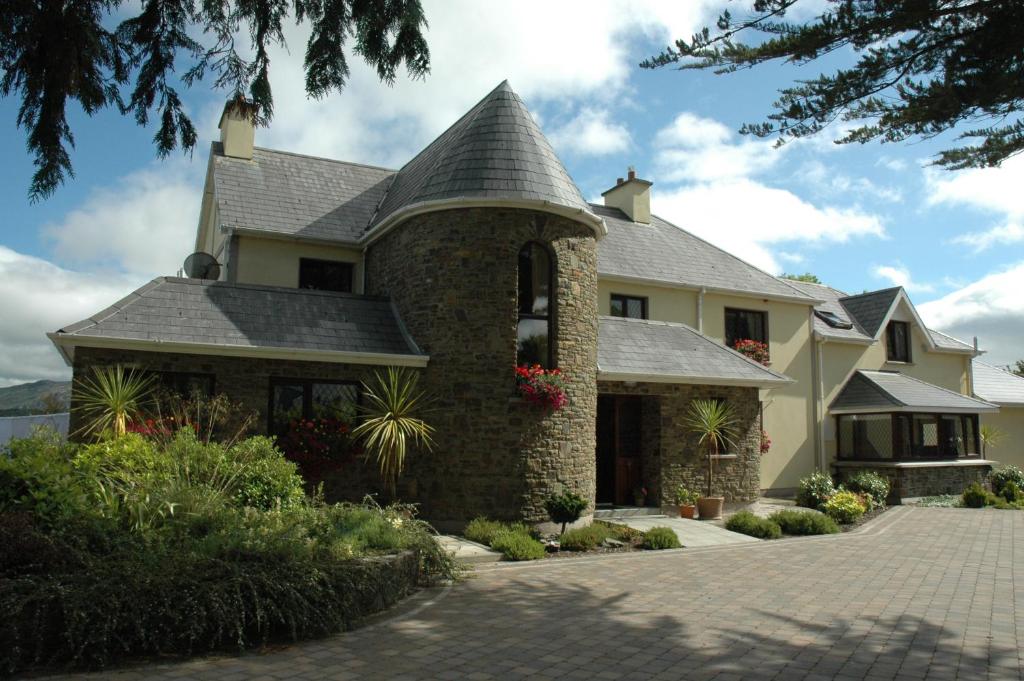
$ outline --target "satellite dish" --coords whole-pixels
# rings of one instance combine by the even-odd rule
[[[215,257],[205,252],[195,252],[188,256],[184,262],[184,270],[187,277],[192,278],[211,280],[218,280],[220,276],[221,266],[217,261]]]

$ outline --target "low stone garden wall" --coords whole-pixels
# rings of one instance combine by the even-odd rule
[[[992,468],[991,463],[978,461],[956,462],[917,462],[881,463],[839,462],[835,464],[837,482],[842,482],[845,476],[861,470],[869,470],[889,480],[891,486],[890,503],[899,503],[901,499],[907,498],[953,494],[959,494],[972,483],[977,482],[984,485],[987,477]]]

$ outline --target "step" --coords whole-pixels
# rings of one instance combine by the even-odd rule
[[[650,507],[598,507],[594,513],[594,518],[601,520],[641,517],[666,517],[662,512],[660,508]]]
[[[503,554],[483,545],[458,536],[448,535],[439,535],[438,540],[444,549],[451,553],[456,561],[465,565],[497,562],[504,559]]]

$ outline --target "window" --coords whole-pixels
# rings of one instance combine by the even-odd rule
[[[273,435],[282,436],[287,433],[292,421],[300,419],[312,420],[321,419],[334,419],[350,425],[356,420],[359,400],[359,384],[354,382],[328,381],[319,381],[304,379],[271,379],[270,392],[270,405],[268,415],[268,432]]]
[[[541,243],[529,242],[520,249],[518,260],[518,314],[517,337],[517,366],[539,364],[545,368],[552,368],[554,364],[552,337],[552,320],[554,311],[553,286],[553,262],[549,251]]]
[[[768,344],[767,321],[767,312],[759,311],[725,308],[725,342],[728,347],[734,348],[738,340],[753,340]]]
[[[305,258],[299,258],[299,288],[351,293],[353,289],[353,263]]]
[[[612,294],[610,302],[610,313],[612,316],[638,319],[648,319],[648,299],[644,297],[631,296],[618,294]]]
[[[910,330],[908,322],[894,321],[890,321],[887,330],[887,359],[891,362],[900,362],[909,363],[911,360],[910,345]]]
[[[869,414],[841,415],[837,417],[837,451],[840,459],[884,460],[934,460],[953,459],[978,456],[977,427],[977,414],[963,414],[897,413],[893,414]]]
[[[207,398],[213,396],[215,392],[215,378],[213,374],[207,373],[160,371],[153,372],[157,379],[157,386],[161,389],[185,397],[189,397],[196,393]]]
[[[853,323],[839,317],[836,313],[830,311],[814,309],[815,316],[824,321],[829,327],[848,330],[853,328]]]

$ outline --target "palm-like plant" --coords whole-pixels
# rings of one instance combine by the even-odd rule
[[[985,458],[988,447],[998,447],[999,442],[1005,437],[1005,433],[1001,430],[988,424],[980,425],[979,434],[982,449],[981,454]]]
[[[419,389],[419,375],[405,368],[388,367],[384,373],[377,372],[373,381],[363,383],[365,403],[359,408],[364,420],[353,430],[353,435],[362,441],[367,455],[376,458],[382,478],[394,498],[396,494],[397,480],[404,468],[409,448],[418,447],[430,452],[434,446],[432,435],[435,429],[420,417],[427,401],[424,392]]]
[[[732,407],[723,401],[710,399],[698,399],[692,401],[684,421],[684,427],[690,432],[698,436],[698,444],[706,450],[707,462],[707,497],[712,496],[714,469],[714,462],[720,452],[733,445],[737,434],[737,421]]]
[[[116,437],[126,434],[129,421],[141,413],[153,395],[157,377],[151,374],[117,365],[105,367],[94,367],[92,375],[83,379],[82,384],[74,389],[73,396],[87,421],[77,433],[87,435],[96,435],[111,430]]]

